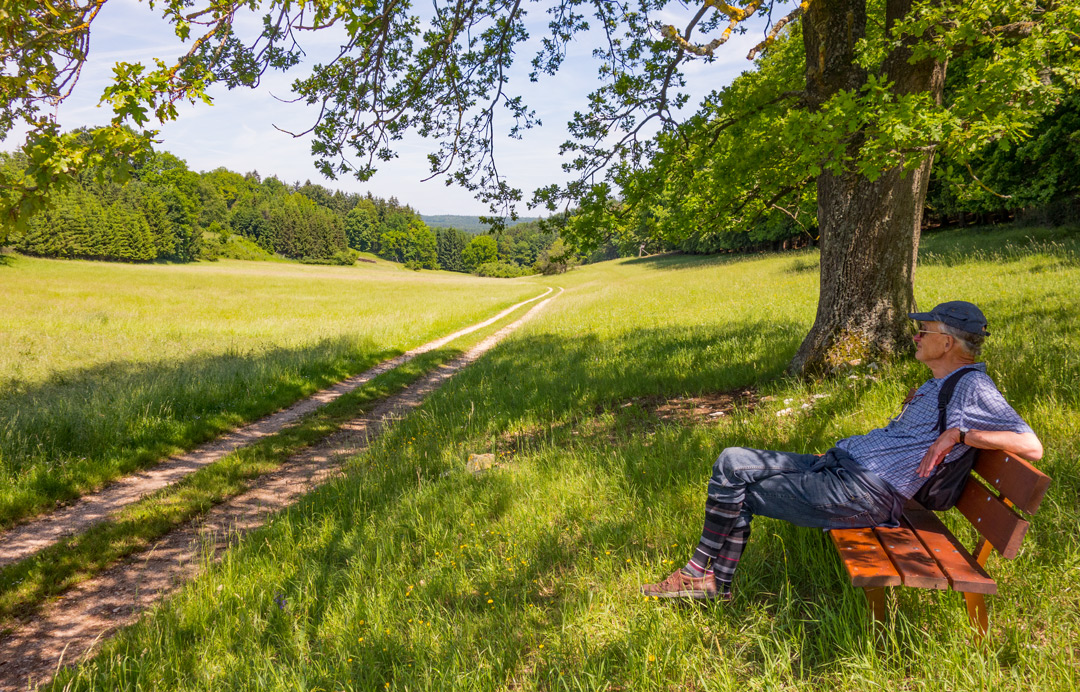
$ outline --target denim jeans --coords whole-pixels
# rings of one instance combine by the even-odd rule
[[[748,524],[754,514],[784,520],[799,526],[827,529],[896,525],[900,507],[899,502],[879,478],[859,466],[840,450],[834,449],[823,456],[742,448],[728,448],[717,458],[708,487],[709,500],[722,503],[741,504],[742,509],[735,526]]]

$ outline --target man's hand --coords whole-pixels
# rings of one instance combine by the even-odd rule
[[[969,430],[965,436],[965,444],[971,447],[982,449],[1000,449],[1013,456],[1031,461],[1037,461],[1043,456],[1043,449],[1040,439],[1033,433],[1017,433],[1006,431],[989,431]],[[918,468],[917,473],[919,477],[928,477],[955,445],[959,443],[959,428],[950,428],[941,433],[925,454]]]
[[[926,452],[918,468],[917,473],[919,477],[928,477],[958,442],[960,434],[958,428],[949,428],[942,432],[937,439]]]

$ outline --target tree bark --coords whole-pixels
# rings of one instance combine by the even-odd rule
[[[934,151],[928,150],[914,170],[891,169],[873,181],[850,170],[839,174],[823,173],[817,178],[818,208],[817,215],[821,242],[820,291],[815,323],[788,367],[791,372],[817,376],[845,362],[910,349],[911,324],[906,315],[915,308],[913,285],[922,216]],[[842,89],[856,90],[865,82],[866,74],[854,61],[855,42],[865,36],[866,0],[817,0],[809,5],[803,24],[807,88],[811,107],[818,107]],[[940,103],[946,64],[932,60],[909,64],[910,49],[903,44],[892,52],[882,67],[896,94],[927,91]],[[886,27],[908,12],[912,0],[886,0]],[[861,132],[850,142],[848,153],[855,157],[861,141]]]

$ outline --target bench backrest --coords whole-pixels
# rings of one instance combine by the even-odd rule
[[[1004,557],[1010,560],[1016,556],[1030,524],[1016,510],[1033,515],[1043,500],[1051,479],[1026,461],[1010,456],[999,450],[980,450],[974,465],[972,476],[955,506],[976,529],[982,537]]]

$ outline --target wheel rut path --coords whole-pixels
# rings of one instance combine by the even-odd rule
[[[545,293],[507,308],[493,317],[422,345],[403,354],[382,362],[366,371],[338,383],[290,406],[189,451],[169,458],[150,469],[127,476],[111,483],[101,490],[85,496],[65,507],[34,519],[0,534],[0,568],[22,560],[54,544],[65,537],[83,532],[145,496],[169,485],[241,448],[248,446],[297,422],[304,416],[369,382],[376,377],[456,339],[491,325],[525,305],[551,293],[550,287]]]
[[[349,390],[346,383],[365,377],[357,386],[419,354],[438,347],[458,337],[491,324],[527,303],[541,300],[520,318],[488,337],[461,356],[438,367],[398,393],[381,401],[369,412],[345,424],[321,442],[291,457],[277,470],[256,479],[246,491],[218,505],[194,521],[163,536],[152,548],[131,556],[97,576],[71,589],[37,616],[0,638],[0,690],[27,690],[47,683],[62,666],[74,665],[92,656],[103,639],[137,620],[142,612],[198,575],[207,565],[218,561],[231,545],[321,484],[340,476],[343,461],[365,450],[386,427],[421,404],[430,393],[535,316],[553,299],[547,293],[509,308],[489,320],[415,349],[228,436],[233,449],[279,429]],[[58,536],[77,533],[119,508],[99,499],[91,517],[77,519],[79,528],[51,529],[55,514],[40,521]],[[171,482],[211,462],[177,461],[169,464],[192,469],[178,475]],[[130,497],[135,491],[116,492],[120,498]],[[123,503],[129,504],[152,490],[148,490]],[[154,489],[169,484],[157,479]],[[279,426],[273,430],[268,426],[271,419]]]

